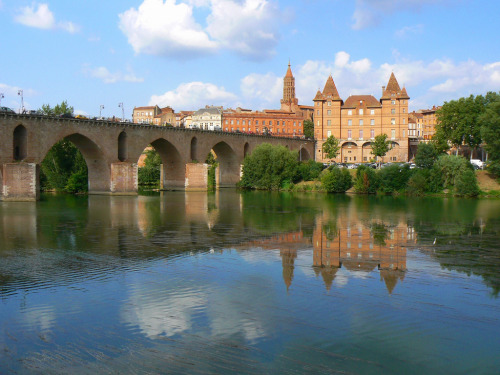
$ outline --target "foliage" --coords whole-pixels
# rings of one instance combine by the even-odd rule
[[[73,115],[74,111],[73,107],[68,105],[67,101],[63,101],[61,104],[57,104],[56,106],[52,108],[49,104],[44,104],[41,109],[38,110],[45,115],[54,116],[56,116],[64,114],[69,114]]]
[[[331,159],[335,159],[340,151],[339,140],[334,137],[335,136],[329,136],[323,145],[323,152],[326,156],[327,158]]]
[[[409,165],[394,164],[386,167],[378,171],[379,190],[385,193],[391,193],[397,191],[404,190],[412,174]]]
[[[497,96],[497,100],[492,101],[486,106],[485,111],[479,118],[479,122],[481,125],[481,133],[485,143],[485,149],[488,153],[489,164],[488,165],[488,170],[496,176],[500,177],[500,97]]]
[[[479,195],[480,191],[477,180],[474,170],[466,169],[467,170],[462,170],[456,179],[454,193],[461,196],[472,197]]]
[[[219,164],[218,163],[215,155],[211,152],[208,153],[205,163],[209,165],[208,170],[208,179],[207,184],[208,190],[215,190],[216,188],[216,171]]]
[[[417,167],[422,168],[431,169],[434,164],[437,158],[438,154],[435,145],[432,143],[423,143],[421,142],[418,146],[416,155],[415,156],[415,163]]]
[[[145,163],[144,167],[138,168],[138,184],[141,186],[159,186],[161,172],[160,171],[160,166],[162,162],[159,153],[155,149],[151,148],[146,150],[146,156]]]
[[[323,169],[323,164],[322,164],[311,159],[306,162],[303,162],[299,164],[299,170],[298,168],[299,175],[301,180],[306,181],[312,181],[318,179],[319,176]]]
[[[310,139],[314,139],[314,125],[313,121],[309,120],[304,120],[303,125],[303,133],[305,137]]]
[[[385,156],[388,151],[389,151],[390,141],[387,140],[387,134],[380,134],[375,137],[374,142],[372,142],[372,154],[376,157],[381,157]]]
[[[447,189],[452,189],[456,183],[456,179],[464,170],[472,168],[469,162],[465,158],[461,156],[447,155],[441,155],[438,159],[434,165],[433,169],[439,174],[441,175],[442,179],[443,187]]]
[[[354,184],[354,188],[357,193],[376,193],[378,186],[378,178],[374,169],[371,168],[364,165],[360,165],[356,171],[356,178]]]
[[[327,192],[332,193],[343,193],[352,187],[353,183],[352,181],[352,177],[348,169],[344,168],[341,169],[336,167],[330,169],[322,176],[321,180],[323,187]]]
[[[240,187],[250,189],[259,189],[278,190],[287,183],[296,182],[298,177],[298,155],[296,151],[291,151],[283,146],[274,146],[264,143],[255,148],[251,155],[246,156],[243,162],[243,175],[239,184]]]

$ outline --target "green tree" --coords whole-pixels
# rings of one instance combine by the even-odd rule
[[[379,157],[381,158],[386,155],[390,148],[390,141],[387,140],[387,134],[381,134],[376,136],[373,143],[372,144],[372,153],[376,158]],[[379,161],[379,165],[380,167],[380,163]]]
[[[314,125],[313,121],[309,120],[304,120],[303,125],[303,133],[306,138],[314,139]]]
[[[415,156],[415,163],[418,167],[428,169],[432,168],[437,158],[438,154],[435,145],[432,143],[425,143],[421,142],[418,146],[416,155]]]
[[[160,166],[162,162],[159,153],[155,149],[151,147],[145,151],[146,156],[143,167],[139,168],[138,173],[138,185],[143,186],[158,187],[160,181],[160,177],[161,173],[160,170]]]
[[[484,148],[488,153],[489,164],[488,169],[497,176],[500,176],[500,96],[497,95],[496,100],[492,100],[486,107],[484,113],[480,116],[479,121],[481,125],[482,136],[484,140],[485,144]]]
[[[329,160],[330,159],[335,159],[340,151],[339,140],[337,139],[332,135],[332,136],[328,137],[326,141],[323,144],[323,152]]]
[[[70,193],[84,192],[88,190],[88,170],[85,160],[83,156],[73,143],[63,139],[55,144],[48,152],[41,164],[41,172],[40,179],[42,190],[53,190],[61,192],[72,192]],[[39,111],[47,115],[56,116],[63,114],[73,114],[74,108],[68,105],[67,100],[53,107],[45,103]]]
[[[298,177],[298,155],[297,151],[292,151],[283,146],[274,146],[264,143],[254,149],[250,155],[246,156],[243,162],[243,175],[239,184],[241,188],[256,189],[277,190],[292,182],[296,182]]]
[[[323,187],[327,192],[332,193],[344,193],[353,186],[352,177],[348,169],[344,168],[341,169],[337,167],[334,167],[326,172],[322,177],[321,180]]]
[[[362,164],[357,168],[356,172],[356,176],[354,184],[354,188],[356,192],[361,193],[376,193],[377,189],[379,185],[377,176],[375,170],[367,166]]]

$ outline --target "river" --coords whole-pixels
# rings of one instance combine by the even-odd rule
[[[44,195],[38,203],[0,202],[0,374],[187,374],[495,374],[500,368],[500,200],[481,200],[438,198],[407,198],[256,192],[239,192],[228,189],[216,193],[168,192],[133,197]]]

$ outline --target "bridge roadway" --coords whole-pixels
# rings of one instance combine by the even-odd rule
[[[314,157],[314,141],[297,138],[286,138],[238,133],[218,132],[128,123],[42,116],[0,113],[0,182],[1,186],[0,199],[6,201],[30,201],[39,199],[39,172],[41,163],[53,145],[63,139],[71,141],[80,151],[85,159],[88,168],[89,194],[137,194],[137,163],[141,154],[148,145],[152,145],[160,155],[163,163],[162,188],[169,189],[205,190],[207,186],[208,166],[202,163],[212,149],[217,156],[219,166],[216,180],[219,187],[234,187],[240,178],[241,165],[245,156],[262,143],[280,145],[299,152],[301,160],[307,160]]]

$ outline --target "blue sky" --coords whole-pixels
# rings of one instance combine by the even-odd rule
[[[428,108],[462,96],[500,90],[500,60],[499,25],[500,0],[160,0],[63,0],[32,1],[18,0],[0,0],[0,93],[5,94],[0,105],[20,109],[18,90],[22,89],[26,109],[38,109],[44,104],[56,105],[66,99],[76,112],[94,116],[99,114],[100,105],[104,105],[103,116],[122,115],[117,103],[123,103],[126,117],[130,118],[134,106],[150,105],[171,106],[176,110],[195,110],[207,104],[256,109],[278,108],[282,92],[282,80],[290,58],[296,82],[296,93],[301,104],[311,105],[317,90],[322,88],[331,73],[343,100],[352,94],[372,94],[378,98],[392,71],[411,97],[410,109]]]

